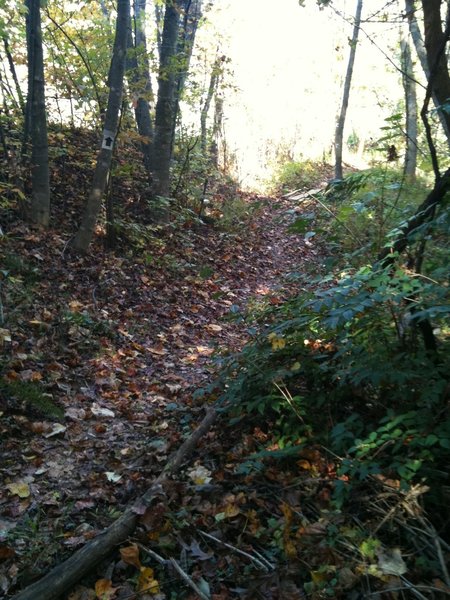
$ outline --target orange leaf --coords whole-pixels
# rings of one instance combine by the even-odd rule
[[[112,600],[116,593],[117,588],[113,588],[111,580],[101,579],[96,582],[95,587],[95,592],[98,600]]]
[[[130,546],[120,549],[120,554],[123,562],[127,564],[132,565],[141,570],[141,564],[139,556],[139,547],[135,544],[130,545]]]

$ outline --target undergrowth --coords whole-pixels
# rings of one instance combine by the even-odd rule
[[[363,508],[360,499],[369,495],[379,509],[387,484],[399,497],[420,496],[438,534],[449,537],[447,509],[449,493],[448,466],[450,459],[450,418],[448,402],[448,374],[450,370],[450,308],[448,302],[448,267],[445,258],[450,220],[448,194],[432,219],[409,234],[407,258],[397,257],[396,266],[377,261],[377,253],[395,236],[404,219],[412,214],[425,194],[423,182],[410,187],[392,172],[377,170],[354,174],[311,203],[292,224],[290,229],[310,239],[318,233],[330,235],[329,249],[337,252],[326,273],[311,281],[308,290],[278,306],[267,306],[250,318],[259,320],[260,333],[238,354],[223,360],[220,403],[234,421],[245,419],[266,430],[267,444],[240,465],[242,474],[264,469],[272,459],[299,460],[307,449],[324,447],[337,466],[331,480],[333,510],[372,520],[373,508]],[[407,554],[415,545],[414,535],[405,523],[394,528],[388,513],[373,533],[373,545],[403,545]],[[426,552],[415,549],[407,568],[416,571],[416,577],[444,577],[435,560],[434,568],[417,567]],[[438,348],[430,350],[422,335],[428,325]],[[366,239],[361,246],[354,232]],[[409,518],[418,518],[422,505]]]

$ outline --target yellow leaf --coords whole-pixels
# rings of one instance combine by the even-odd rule
[[[111,580],[105,579],[101,579],[96,582],[95,586],[95,590],[96,596],[98,600],[112,600],[116,593],[117,588],[113,588]]]
[[[232,504],[227,504],[224,510],[225,516],[228,518],[233,518],[240,514],[240,509],[238,505],[237,504],[231,503]]]
[[[159,584],[157,580],[153,576],[154,573],[152,568],[148,567],[141,567],[141,570],[137,586],[137,591],[142,592],[149,592],[153,594],[159,593]]]
[[[7,484],[6,487],[11,493],[20,497],[21,498],[25,498],[29,497],[31,492],[30,491],[29,485],[25,482],[20,482],[20,481],[15,483]]]
[[[141,564],[139,556],[139,547],[135,544],[130,545],[130,546],[120,549],[120,554],[123,562],[127,564],[132,565],[141,570]]]
[[[297,549],[295,545],[291,539],[284,539],[284,549],[285,553],[288,558],[296,558],[297,556]]]
[[[297,461],[297,463],[298,467],[309,472],[313,467],[309,461],[304,459]]]
[[[293,517],[293,513],[292,509],[287,503],[283,502],[280,507],[283,513],[287,527],[291,524]]]
[[[293,372],[300,370],[301,366],[301,365],[297,360],[291,367],[291,371],[295,371]]]
[[[327,581],[328,577],[326,572],[321,571],[311,571],[310,573],[313,583],[317,586],[319,586]]]
[[[276,334],[276,333],[273,333],[269,334],[268,338],[272,346],[272,350],[275,351],[283,349],[286,345],[286,341],[283,337]]]

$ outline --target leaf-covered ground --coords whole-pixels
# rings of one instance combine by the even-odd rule
[[[117,161],[112,189],[120,226],[116,251],[105,251],[101,226],[88,256],[73,255],[69,245],[89,187],[96,143],[85,134],[72,132],[70,148],[64,145],[65,136],[53,133],[53,219],[49,232],[32,231],[12,209],[5,210],[0,241],[1,310],[0,337],[0,594],[10,598],[89,542],[147,490],[173,454],[189,436],[217,397],[213,386],[221,357],[239,351],[259,326],[251,317],[262,306],[279,305],[319,271],[325,255],[315,239],[287,232],[303,205],[284,199],[260,198],[221,186],[211,193],[208,225],[181,209],[169,226],[145,225],[146,183],[139,168],[128,169],[130,158],[139,165],[139,152],[128,147],[128,163]],[[375,482],[355,496],[351,513],[342,514],[330,500],[336,473],[335,458],[318,446],[305,447],[299,455],[283,461],[266,458],[264,471],[241,469],[248,458],[263,447],[277,447],[271,424],[263,418],[232,423],[222,414],[177,475],[170,479],[142,516],[133,537],[117,548],[65,597],[71,600],[186,599],[206,598],[210,600],[396,597],[383,589],[405,589],[403,556],[396,547],[398,530],[393,527],[388,548],[382,548],[377,536],[379,529],[406,514],[416,516],[421,529],[413,532],[422,548],[432,536],[419,510],[420,487],[404,493],[382,481],[378,495]],[[448,594],[441,577],[422,587],[419,565],[411,598],[421,593]],[[313,187],[321,186],[330,175],[319,170]],[[444,553],[436,556],[445,574]]]
[[[0,591],[8,597],[44,574],[113,521],[125,507],[151,484],[169,457],[202,418],[205,405],[214,401],[213,395],[197,399],[195,392],[214,380],[217,358],[244,345],[249,336],[248,325],[238,318],[254,306],[279,303],[295,289],[288,275],[321,259],[313,244],[286,231],[295,207],[284,201],[241,194],[232,200],[226,223],[221,218],[228,211],[220,194],[211,197],[215,222],[206,224],[193,220],[169,229],[156,229],[153,236],[128,222],[116,252],[105,252],[100,235],[87,257],[73,256],[68,245],[91,174],[85,166],[92,154],[79,135],[75,149],[56,158],[53,178],[55,217],[47,233],[33,231],[11,212],[7,213],[0,242],[2,265],[1,384]],[[235,475],[237,464],[260,444],[265,426],[243,433],[219,421],[162,499],[146,516],[135,537],[116,554],[70,595],[70,599],[151,597],[168,598],[196,598],[191,588],[171,570],[155,562],[142,548],[148,546],[166,559],[174,557],[209,598],[302,598],[301,590],[290,575],[289,548],[293,520],[298,520],[299,490],[292,473],[268,472],[263,479]],[[134,211],[139,197],[131,176],[117,179],[117,201]],[[279,565],[280,552],[287,561]]]

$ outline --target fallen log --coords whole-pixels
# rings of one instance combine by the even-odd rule
[[[142,496],[136,501],[113,523],[104,531],[62,563],[58,565],[42,578],[14,596],[11,600],[58,600],[64,593],[68,591],[99,563],[113,551],[114,547],[125,541],[134,532],[139,520],[138,512],[142,514],[142,507],[149,506],[152,500],[162,493],[162,484],[172,475],[178,471],[186,457],[191,454],[198,442],[209,430],[217,418],[217,411],[213,408],[209,408],[202,422],[185,441],[178,450],[166,464],[162,472]]]

